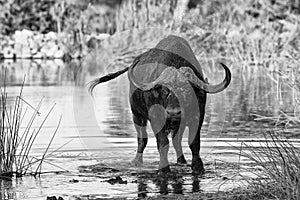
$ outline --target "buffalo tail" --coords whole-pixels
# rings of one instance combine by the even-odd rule
[[[92,95],[94,87],[101,83],[109,81],[115,78],[128,71],[129,67],[128,67],[124,69],[114,73],[111,73],[107,75],[96,79],[88,83],[89,87],[88,90],[91,95]]]

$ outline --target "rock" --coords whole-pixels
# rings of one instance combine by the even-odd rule
[[[3,52],[4,58],[6,58],[13,59],[14,57],[14,49],[12,47],[8,46],[7,46],[3,48]]]
[[[54,58],[55,55],[58,50],[58,47],[55,42],[51,41],[47,42],[47,44],[44,44],[46,45],[42,47],[41,52],[48,58]]]
[[[41,52],[36,52],[38,53],[32,54],[32,58],[36,59],[40,59],[44,57],[43,56]]]
[[[56,196],[49,196],[48,195],[47,200],[57,200]]]
[[[32,56],[31,51],[28,46],[23,46],[21,57],[22,58],[31,58]]]
[[[33,40],[38,47],[40,47],[44,46],[45,42],[45,39],[43,34],[37,34],[33,36]]]
[[[59,68],[63,68],[65,65],[65,64],[62,59],[54,59],[54,61],[55,65],[59,67]]]
[[[80,181],[76,179],[71,179],[73,180],[69,180],[69,182],[74,183],[78,183]]]
[[[63,61],[67,63],[71,61],[72,59],[71,55],[69,53],[65,53],[62,58]]]
[[[27,36],[25,35],[20,31],[16,31],[14,35],[14,39],[16,44],[26,44],[27,42]]]
[[[48,195],[47,200],[64,200],[60,195],[57,199],[56,196],[49,196]]]
[[[48,47],[45,45],[41,47],[40,52],[40,54],[43,55],[41,56],[45,58],[48,50]]]
[[[49,58],[54,58],[55,53],[58,51],[57,47],[55,47],[48,49],[48,51],[46,53],[46,57]]]
[[[19,44],[15,44],[15,46],[14,51],[17,58],[31,58],[32,56],[30,48],[29,49],[28,45],[26,45],[18,43]]]
[[[102,33],[101,33],[97,35],[96,38],[96,39],[100,40],[104,40],[110,37],[110,34]]]
[[[36,54],[38,47],[38,46],[37,42],[32,39],[34,38],[29,38],[28,41],[28,47],[32,50],[30,51],[34,50]]]
[[[80,58],[81,56],[79,50],[77,50],[71,54],[71,57],[75,59],[76,58]]]
[[[111,184],[112,184],[112,185],[117,183],[120,184],[127,184],[127,183],[126,179],[125,181],[119,176],[115,177],[117,178],[112,178],[106,181]]]
[[[25,36],[28,37],[32,37],[34,34],[34,32],[30,30],[23,29],[21,33]]]
[[[94,37],[90,37],[90,38],[87,42],[87,47],[91,49],[96,49],[99,45],[100,41],[96,38]]]
[[[23,44],[17,43],[16,43],[14,47],[14,51],[17,58],[20,58],[22,54],[22,52]]]
[[[53,40],[51,41],[57,40],[57,33],[50,31],[52,32],[49,32],[46,34],[45,35],[46,40]]]
[[[58,49],[54,54],[54,58],[63,58],[64,54],[64,52],[62,50]]]

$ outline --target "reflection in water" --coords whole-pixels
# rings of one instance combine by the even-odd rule
[[[137,185],[138,192],[138,196],[139,198],[143,198],[147,197],[147,194],[155,192],[163,195],[170,194],[182,194],[198,192],[200,191],[200,181],[201,177],[196,176],[198,175],[192,175],[189,171],[191,170],[185,169],[175,170],[170,173],[170,174],[162,176],[152,172],[151,173],[147,172],[142,173],[144,174],[140,174],[137,176],[137,180],[138,186]],[[151,187],[152,183],[154,183],[155,187],[156,188]],[[186,187],[192,184],[192,188]]]
[[[149,193],[147,189],[147,183],[146,185],[145,180],[141,179],[138,179],[137,184],[138,182],[137,188],[138,186],[138,198],[145,198],[147,197],[147,193]]]
[[[81,85],[85,84],[85,74],[82,70],[82,62],[79,60],[73,60],[69,63],[64,63],[61,59],[47,60],[27,60],[15,60],[17,61],[9,60],[5,60],[0,63],[0,70],[1,76],[3,75],[6,67],[7,73],[7,81],[9,85],[21,85],[23,81],[25,74],[26,76],[26,80],[25,85],[35,86],[58,86],[71,85],[75,83]]]
[[[168,194],[168,182],[169,182],[168,178],[162,178],[164,179],[159,179],[155,182],[157,186],[159,189],[159,193],[164,195]]]
[[[200,182],[197,176],[193,176],[193,177],[192,181],[193,179],[192,186],[192,192],[199,192],[200,190]]]
[[[174,194],[183,194],[183,178],[181,177],[171,183],[171,186],[172,184]]]
[[[16,193],[10,188],[14,188],[13,187],[12,181],[8,181],[2,180],[0,178],[0,199],[17,199],[16,197]]]

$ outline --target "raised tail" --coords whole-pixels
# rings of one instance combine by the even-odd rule
[[[96,79],[88,83],[89,87],[88,90],[91,95],[92,95],[94,87],[101,83],[109,81],[119,76],[127,71],[128,71],[129,67],[128,67],[124,69],[114,73],[111,73],[107,75]]]

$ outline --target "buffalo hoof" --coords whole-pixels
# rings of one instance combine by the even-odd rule
[[[205,172],[204,168],[203,163],[200,157],[193,157],[192,160],[192,164],[191,166],[193,174],[197,175],[201,175]]]
[[[143,161],[140,161],[135,158],[135,159],[131,161],[132,166],[137,167],[142,167],[143,165]]]
[[[143,159],[142,154],[138,153],[135,158],[131,161],[131,164],[135,167],[142,167],[143,165]]]
[[[181,155],[181,156],[177,158],[177,164],[182,165],[186,165],[187,163],[186,159],[185,159],[184,155]]]
[[[171,172],[169,165],[167,166],[162,168],[158,170],[158,175],[165,175]]]

